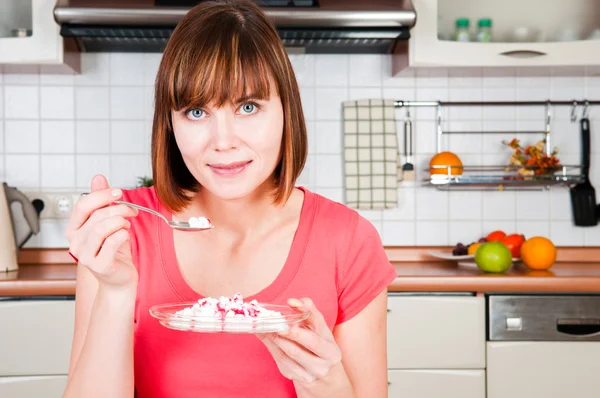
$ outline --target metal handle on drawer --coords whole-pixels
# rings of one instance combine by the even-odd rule
[[[500,53],[499,54],[499,55],[508,56],[515,58],[529,58],[548,55],[546,53],[534,50],[514,50],[512,51],[507,51]]]
[[[558,332],[565,334],[571,335],[584,336],[594,335],[600,332],[600,319],[558,319],[556,327]]]

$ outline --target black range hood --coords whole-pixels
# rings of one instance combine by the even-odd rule
[[[409,0],[263,0],[258,3],[269,18],[273,21],[284,44],[290,51],[308,53],[390,53],[398,41],[409,40],[410,30],[416,22],[416,14]],[[61,36],[74,38],[82,52],[162,52],[177,23],[197,1],[137,0],[108,1],[104,0],[70,0],[67,5],[59,2],[54,11],[55,19],[61,27]]]

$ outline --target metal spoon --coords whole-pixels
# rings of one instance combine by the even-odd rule
[[[150,213],[159,217],[166,223],[173,228],[178,230],[191,231],[203,231],[213,229],[215,226],[210,223],[209,227],[192,227],[189,222],[181,221],[170,221],[162,214],[158,212],[148,208],[132,203],[120,200],[116,200],[112,203],[122,204],[143,211]],[[87,193],[83,193],[82,196],[88,195]]]
[[[160,213],[148,208],[139,205],[124,201],[116,200],[113,202],[121,204],[144,211],[148,212],[157,216],[164,220],[168,225],[175,229],[189,231],[202,231],[209,230],[215,227],[210,223],[209,227],[192,227],[189,222],[183,221],[169,221],[165,216]]]

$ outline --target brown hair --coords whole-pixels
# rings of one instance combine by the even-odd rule
[[[189,11],[176,27],[166,47],[157,74],[155,92],[155,107],[152,134],[152,164],[154,185],[160,201],[172,211],[178,211],[185,207],[190,200],[187,192],[197,192],[200,186],[186,167],[174,138],[170,111],[192,108],[199,108],[211,103],[218,107],[251,93],[262,99],[267,99],[274,88],[282,101],[284,117],[283,135],[279,162],[274,172],[275,189],[273,202],[280,204],[287,200],[305,163],[307,154],[307,137],[299,90],[292,66],[274,26],[255,3],[248,0],[204,1]]]

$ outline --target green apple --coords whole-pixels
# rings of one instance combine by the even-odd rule
[[[510,250],[505,245],[500,242],[485,242],[478,247],[475,253],[475,262],[480,269],[486,272],[497,273],[505,272],[512,264],[512,256]]]

